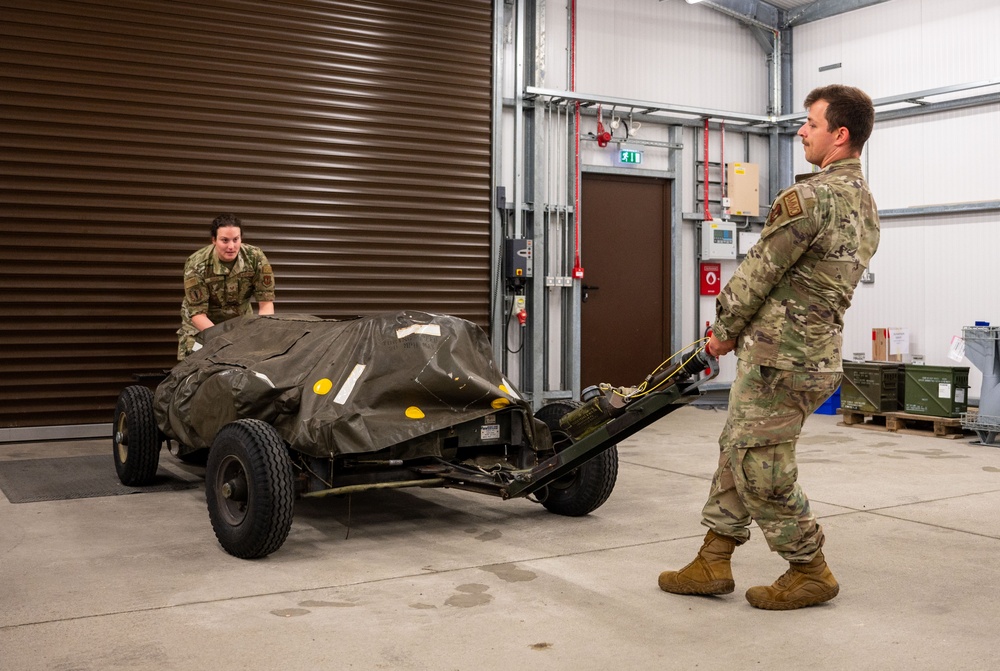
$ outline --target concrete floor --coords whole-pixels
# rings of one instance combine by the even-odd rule
[[[735,556],[736,593],[721,597],[681,597],[659,591],[657,573],[687,564],[700,545],[699,513],[716,460],[724,412],[687,406],[620,445],[621,467],[616,490],[606,504],[586,518],[561,518],[526,500],[502,501],[481,495],[444,490],[390,491],[298,503],[290,536],[280,551],[261,561],[236,560],[219,548],[208,521],[203,486],[182,491],[12,505],[0,496],[0,668],[5,670],[282,669],[681,669],[975,670],[997,668],[996,638],[1000,614],[1000,449],[958,440],[878,432],[837,425],[838,417],[817,415],[808,422],[799,446],[800,478],[827,532],[826,556],[842,587],[839,598],[820,606],[785,613],[753,610],[742,596],[748,586],[771,583],[787,567],[757,533]],[[111,470],[110,439],[0,446],[0,459],[107,453]],[[201,474],[164,453],[160,467],[187,477]]]

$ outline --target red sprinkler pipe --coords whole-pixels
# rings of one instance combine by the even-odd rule
[[[725,145],[725,122],[721,120],[720,141],[720,154],[721,176],[721,196],[724,202],[727,194],[726,189],[726,168],[724,147]],[[722,211],[724,220],[728,217],[728,208],[727,209],[723,203]]]
[[[704,182],[703,186],[704,200],[704,211],[703,213],[705,221],[712,221],[713,219],[709,210],[709,121],[706,117],[704,121]]]
[[[575,116],[574,120],[575,136],[575,163],[574,186],[574,265],[571,276],[575,279],[582,279],[584,274],[580,256],[580,223],[581,219],[580,206],[580,103],[578,100],[575,105]],[[576,0],[571,0],[570,8],[571,14],[571,50],[570,54],[571,64],[571,73],[570,90],[575,92],[576,39]]]

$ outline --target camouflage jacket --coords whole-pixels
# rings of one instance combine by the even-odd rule
[[[754,364],[789,370],[816,372],[842,372],[842,343],[843,317],[852,300],[854,290],[878,245],[880,233],[877,209],[857,158],[834,161],[822,171],[799,178],[797,183],[780,193],[772,205],[759,241],[751,249],[717,298],[717,316],[712,332],[721,340],[738,339],[736,350],[738,358]]]
[[[274,300],[274,280],[271,267],[262,251],[251,245],[243,244],[231,270],[218,259],[214,251],[214,245],[209,245],[197,251],[188,258],[184,270],[184,297],[181,310],[182,324],[179,335],[192,335],[199,332],[191,320],[194,315],[205,314],[216,324],[238,316],[252,314],[250,303],[251,295],[259,302]]]

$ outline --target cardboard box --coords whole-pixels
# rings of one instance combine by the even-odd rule
[[[903,354],[908,353],[908,339],[909,333],[907,329],[887,328],[872,328],[872,361],[880,361],[903,362]]]

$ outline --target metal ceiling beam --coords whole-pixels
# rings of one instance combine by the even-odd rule
[[[763,28],[759,26],[752,25],[747,27],[751,34],[758,43],[762,50],[767,54],[771,54],[774,49],[774,32]]]
[[[876,121],[913,116],[935,112],[997,103],[999,92],[977,96],[968,96],[945,101],[935,102],[927,101],[926,98],[973,90],[1000,86],[1000,79],[996,80],[987,80],[943,87],[881,98],[873,100],[873,104],[876,109]],[[806,111],[779,116],[775,121],[780,125],[793,127],[808,116]],[[879,107],[909,103],[912,107],[890,110],[878,111]]]
[[[911,207],[894,209],[878,210],[879,218],[906,217],[951,214],[958,214],[1000,211],[1000,201],[983,201],[926,206]]]
[[[781,27],[788,28],[830,17],[882,3],[889,0],[814,0],[812,3],[787,12]]]
[[[994,93],[985,95],[935,103],[928,103],[920,106],[876,113],[876,121],[887,121],[897,119],[968,108],[1000,103],[1000,93]]]
[[[993,79],[935,88],[911,93],[892,96],[877,99],[872,102],[877,106],[901,103],[908,103],[918,105],[930,104],[924,99],[928,97],[943,95],[980,88],[1000,86],[1000,79]]]
[[[785,29],[885,2],[889,0],[815,0],[810,4],[791,10],[785,11],[761,0],[704,0],[701,4],[745,23],[749,26],[772,31]],[[755,36],[759,42],[761,38],[755,31]]]
[[[625,109],[645,114],[663,113],[687,115],[693,118],[731,121],[755,125],[764,125],[773,123],[773,117],[720,110],[622,98],[618,97],[598,95],[541,88],[529,86],[524,90],[527,98],[539,97],[551,100],[555,102],[570,101],[588,105],[600,104],[606,107]]]
[[[556,103],[579,102],[586,108],[599,104],[636,113],[637,118],[650,121],[680,125],[700,126],[705,118],[737,122],[746,125],[739,127],[741,131],[767,133],[769,128],[776,128],[778,133],[795,133],[801,121],[806,117],[806,112],[782,115],[777,117],[742,113],[672,104],[531,87],[526,87],[525,100],[540,98]],[[876,108],[876,121],[882,121],[1000,103],[1000,91],[976,96],[970,96],[937,102],[929,102],[924,98],[984,88],[1000,86],[1000,80],[988,80],[875,99],[873,103]],[[912,107],[878,111],[879,107],[909,103]],[[595,113],[590,109],[583,109],[582,114]],[[512,101],[505,100],[504,105],[513,105]]]
[[[711,8],[749,25],[772,31],[779,30],[782,12],[774,6],[760,0],[705,0],[699,4]]]

